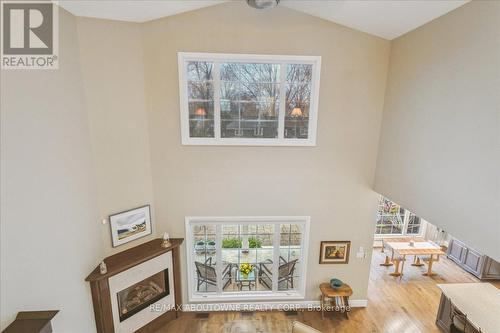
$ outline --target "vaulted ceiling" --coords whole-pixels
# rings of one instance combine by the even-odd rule
[[[367,0],[281,0],[279,6],[287,7],[355,29],[390,40],[400,36],[470,1],[470,0]],[[224,0],[119,0],[61,0],[60,5],[75,15],[80,16],[136,22],[143,22],[219,4],[228,1]]]

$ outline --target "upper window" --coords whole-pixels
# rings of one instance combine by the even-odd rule
[[[179,53],[179,66],[182,144],[201,145],[289,145],[294,146],[315,145],[320,69],[321,58],[312,56],[274,56],[227,54]]]

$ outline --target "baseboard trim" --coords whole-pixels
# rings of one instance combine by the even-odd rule
[[[366,299],[359,299],[355,300],[349,300],[350,306],[353,307],[367,307],[368,305],[368,300]]]
[[[289,302],[263,302],[241,303],[196,303],[184,304],[181,309],[186,312],[209,312],[232,311],[265,311],[278,310],[282,311],[297,310],[303,310],[305,309],[311,311],[320,309],[320,301],[293,301]],[[359,307],[367,307],[368,303],[367,299],[357,299],[353,300],[349,300],[349,303],[352,308]]]

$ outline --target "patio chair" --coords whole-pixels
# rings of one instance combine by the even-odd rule
[[[200,286],[204,283],[215,286],[217,285],[217,276],[216,271],[214,267],[211,267],[216,264],[212,262],[212,257],[210,257],[203,263],[196,261],[195,262],[198,280],[197,287],[197,291],[200,291]],[[228,264],[222,272],[222,276],[223,282],[226,278],[223,287],[224,290],[231,282],[231,271],[232,265]]]
[[[295,259],[288,262],[282,257],[280,255],[280,264],[278,270],[278,284],[286,282],[287,289],[293,288],[294,283],[293,276],[298,259]],[[259,283],[265,286],[269,289],[272,289],[272,268],[273,260],[268,259],[263,262],[259,263],[259,268],[258,277]]]

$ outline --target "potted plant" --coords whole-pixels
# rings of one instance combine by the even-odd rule
[[[207,242],[206,249],[208,254],[215,254],[216,250],[215,245],[216,244],[215,241],[212,240]]]
[[[253,271],[253,265],[252,265],[248,263],[242,263],[239,268],[240,268],[240,271],[244,279],[247,279],[249,274]]]
[[[195,253],[199,255],[205,253],[205,242],[201,240],[202,241],[197,241],[195,245]]]

